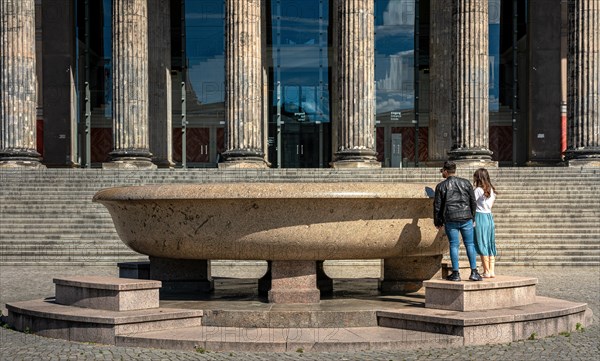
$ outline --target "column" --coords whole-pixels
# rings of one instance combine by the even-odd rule
[[[224,162],[218,165],[223,168],[233,167],[238,168],[267,168],[263,146],[263,131],[262,108],[262,80],[261,0],[226,0],[226,30],[225,59],[226,67],[225,71],[226,83],[225,105],[226,119],[226,151],[222,154]]]
[[[338,168],[378,167],[382,165],[376,160],[375,141],[375,95],[374,72],[374,2],[370,0],[335,0],[336,18],[336,53],[337,69],[334,74],[334,85],[336,89],[336,96],[334,113],[337,117],[337,148],[332,166]]]
[[[153,163],[162,168],[171,168],[175,165],[172,159],[172,120],[171,53],[170,8],[170,2],[162,0],[148,0],[148,36],[150,40],[148,44],[148,57],[149,109],[149,141],[150,151],[153,155]]]
[[[112,158],[111,163],[104,163],[102,168],[119,169],[151,169],[157,167],[151,161],[152,155],[149,150],[148,109],[148,45],[147,0],[113,0],[113,39],[112,43],[113,71],[113,150],[110,154]]]
[[[452,48],[451,36],[452,22],[452,0],[438,0],[430,2],[430,90],[429,94],[430,112],[428,146],[428,161],[433,162],[443,162],[447,157],[447,153],[452,147],[451,127],[452,121],[451,112],[452,96],[451,68],[450,63]]]
[[[568,5],[569,28],[568,43],[568,93],[567,97],[568,117],[568,144],[566,155],[570,166],[600,166],[600,47],[600,0],[569,0]]]
[[[44,167],[40,162],[40,155],[36,150],[36,127],[37,89],[35,41],[35,0],[0,0],[0,62],[1,66],[0,81],[0,168],[19,168],[24,167],[37,168]]]
[[[464,165],[483,166],[497,166],[496,162],[491,161],[492,153],[489,149],[489,94],[488,0],[452,0],[453,21],[452,32],[452,117],[452,147],[448,154],[450,159]]]

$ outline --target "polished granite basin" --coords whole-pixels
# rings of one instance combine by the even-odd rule
[[[92,200],[103,204],[109,211],[121,240],[132,249],[145,255],[173,259],[191,259],[274,260],[280,261],[303,260],[367,259],[441,255],[447,247],[447,242],[433,224],[432,213],[431,185],[415,183],[303,183],[233,183],[152,185],[111,188],[99,191]]]

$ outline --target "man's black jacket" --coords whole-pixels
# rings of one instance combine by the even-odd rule
[[[440,227],[445,223],[451,221],[464,221],[474,218],[476,210],[476,202],[473,188],[470,182],[465,179],[454,176],[449,176],[442,182],[437,185],[435,190],[434,207],[434,213],[433,215],[435,227]]]

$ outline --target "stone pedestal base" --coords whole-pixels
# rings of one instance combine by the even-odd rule
[[[568,166],[570,167],[574,167],[595,168],[600,168],[600,158],[592,158],[590,159],[574,159],[568,160]]]
[[[480,168],[497,168],[498,166],[498,162],[490,160],[465,159],[456,159],[458,160],[453,160],[457,166],[458,171],[459,170],[463,168],[471,168],[475,169]]]
[[[268,293],[268,298],[270,303],[320,303],[320,293],[316,286],[316,261],[271,261],[271,267],[272,273],[271,289]]]
[[[169,259],[150,256],[150,279],[154,280],[158,280],[162,282],[161,292],[167,293],[196,292],[211,292],[214,288],[214,282],[211,277],[210,260]]]
[[[218,168],[221,169],[262,169],[269,168],[269,164],[263,160],[257,161],[227,161],[218,163]]]
[[[47,167],[38,161],[27,161],[19,160],[17,161],[0,161],[0,168],[3,169],[44,169]]]
[[[479,311],[522,306],[531,304],[536,302],[536,288],[537,278],[498,276],[495,278],[476,282],[470,281],[455,282],[443,280],[432,280],[424,282],[426,297],[426,308],[430,308],[459,311]]]
[[[423,281],[428,280],[435,276],[439,272],[441,265],[442,255],[436,255],[434,256],[412,256],[384,259],[382,267],[382,278],[379,282],[379,291],[386,293],[406,293],[419,291],[423,286]]]
[[[363,161],[355,160],[342,160],[336,161],[329,164],[333,167],[331,168],[341,169],[345,169],[366,168],[381,168],[381,162],[374,160],[367,160]]]

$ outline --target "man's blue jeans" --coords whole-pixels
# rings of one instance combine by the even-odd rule
[[[460,245],[459,232],[462,236],[463,242],[465,246],[471,269],[475,269],[477,267],[476,262],[476,251],[474,243],[474,229],[472,220],[466,221],[445,222],[445,230],[449,240],[450,248],[450,254],[453,271],[459,271],[459,243]]]

